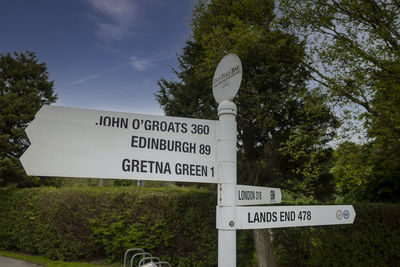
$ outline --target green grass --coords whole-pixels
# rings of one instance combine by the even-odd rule
[[[118,264],[113,264],[109,265],[97,264],[82,262],[70,262],[58,261],[54,261],[42,256],[27,255],[27,254],[20,253],[7,251],[0,251],[0,256],[2,256],[21,260],[32,263],[40,264],[49,267],[102,267],[114,267],[121,266]]]

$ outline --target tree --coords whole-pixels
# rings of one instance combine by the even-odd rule
[[[307,41],[311,60],[306,65],[313,75],[314,80],[329,92],[332,101],[356,104],[363,112],[361,117],[371,142],[371,153],[368,162],[373,170],[372,181],[368,183],[371,187],[369,191],[382,192],[380,200],[394,201],[399,199],[400,181],[399,169],[400,163],[400,114],[398,110],[400,103],[400,6],[399,1],[393,0],[382,1],[374,0],[332,0],[328,1],[316,0],[295,1],[281,0],[282,21],[287,25],[289,30],[297,34]],[[378,200],[371,195],[372,199]]]
[[[26,176],[18,159],[29,145],[29,142],[24,131],[29,122],[33,120],[34,116],[42,105],[55,102],[56,98],[53,91],[53,81],[48,81],[49,77],[48,71],[45,63],[40,63],[34,52],[28,52],[17,54],[15,52],[13,56],[9,53],[5,54],[0,54],[0,156],[0,185],[3,186],[13,184],[20,186],[30,186],[34,182]]]
[[[344,142],[336,149],[334,155],[335,159],[335,163],[331,171],[333,173],[338,190],[338,195],[345,198],[347,200],[360,200],[365,193],[369,180],[373,173],[372,168],[369,163],[369,157],[371,150],[370,145],[362,145],[349,142]]]
[[[292,34],[287,34],[279,30],[275,25],[274,0],[244,0],[240,1],[216,0],[213,1],[199,1],[194,9],[191,24],[193,37],[187,41],[182,53],[178,56],[179,70],[173,70],[179,80],[168,81],[162,78],[159,82],[160,89],[156,95],[157,99],[167,115],[215,119],[217,106],[211,92],[212,77],[219,60],[229,52],[237,54],[242,61],[243,69],[243,77],[241,87],[235,101],[238,108],[238,181],[245,184],[279,186],[304,195],[314,195],[316,180],[328,178],[323,165],[333,152],[324,145],[333,137],[337,122],[325,102],[325,97],[317,92],[308,90],[306,84],[309,74],[303,63],[305,55],[304,44]],[[259,255],[269,247],[268,231],[255,229],[254,233],[259,266],[266,266],[265,258]]]

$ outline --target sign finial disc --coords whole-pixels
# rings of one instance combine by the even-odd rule
[[[225,100],[229,100],[232,101],[239,89],[241,83],[242,77],[242,65],[240,60],[238,56],[231,53],[222,58],[215,71],[213,79],[213,94],[215,99],[218,104]]]

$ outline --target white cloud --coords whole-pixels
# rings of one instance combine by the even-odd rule
[[[91,80],[95,79],[103,75],[99,73],[100,74],[97,74],[91,75],[75,81],[70,84],[70,86],[74,86],[88,81]]]
[[[149,67],[153,67],[157,65],[154,63],[168,59],[174,56],[172,53],[168,52],[163,52],[151,58],[142,58],[135,56],[131,56],[130,60],[131,66],[135,69],[139,71],[143,71],[149,68]]]
[[[131,22],[135,13],[136,9],[134,1],[130,0],[87,0],[98,12],[102,13],[111,19],[121,24],[125,24]]]
[[[135,18],[137,11],[136,3],[132,0],[86,0],[91,6],[93,10],[87,16],[97,27],[96,31],[96,35],[103,39],[119,40],[128,38],[133,35],[133,29]]]
[[[154,62],[155,62],[154,60],[150,59],[143,58],[139,58],[135,56],[133,56],[129,59],[131,59],[131,66],[137,70],[139,71],[143,71],[147,69],[149,67],[155,66]]]

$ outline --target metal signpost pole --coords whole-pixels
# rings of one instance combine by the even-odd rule
[[[242,66],[239,58],[233,54],[227,54],[219,63],[215,71],[213,79],[213,94],[216,101],[219,104],[218,109],[219,123],[217,127],[217,151],[218,173],[218,200],[216,225],[218,230],[218,266],[222,267],[229,266],[236,267],[236,213],[235,215],[237,184],[237,158],[236,154],[237,130],[236,118],[237,112],[237,108],[233,100],[239,89],[242,77]],[[221,216],[224,220],[218,220]]]
[[[236,186],[237,182],[236,167],[237,160],[236,151],[236,143],[237,139],[236,134],[237,133],[236,118],[237,109],[235,104],[230,101],[226,100],[221,102],[218,108],[219,122],[219,128],[217,132],[217,155],[219,167],[218,201],[219,208],[224,210],[224,215],[231,229],[218,229],[218,266],[236,266],[236,223],[234,211],[232,207],[236,207]]]

